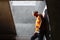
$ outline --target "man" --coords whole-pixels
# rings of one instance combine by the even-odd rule
[[[34,34],[31,38],[31,40],[35,40],[36,38],[40,39],[40,37],[39,33],[40,29],[39,29],[41,25],[42,21],[41,19],[42,15],[40,14],[39,16],[38,11],[35,11],[33,15],[37,18],[36,19],[35,30]]]
[[[34,39],[38,38],[38,40],[43,40],[44,34],[46,36],[46,40],[49,40],[49,24],[47,16],[47,14],[46,14],[43,16],[42,14],[38,14],[38,11],[36,11],[35,10],[34,15],[36,18],[35,30],[34,34],[31,38],[31,40],[36,40]],[[45,12],[46,12],[46,11],[45,10]]]

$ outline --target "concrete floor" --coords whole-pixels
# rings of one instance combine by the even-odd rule
[[[0,40],[30,40],[32,35],[34,34],[34,32],[35,24],[33,24],[27,23],[29,24],[21,23],[17,23],[16,25],[15,23],[16,29],[17,36],[11,35],[0,35]],[[46,40],[45,37],[44,40]],[[37,39],[36,38],[36,40],[37,40]]]
[[[16,29],[17,35],[16,40],[30,40],[32,35],[34,34],[34,32],[35,24],[31,24],[27,23],[29,24],[26,24],[22,23],[24,24],[17,23],[16,25]],[[47,40],[45,38],[44,36],[44,40]],[[37,40],[37,39],[36,38],[36,40]]]

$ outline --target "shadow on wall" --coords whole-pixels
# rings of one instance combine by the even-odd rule
[[[0,35],[16,35],[15,27],[13,21],[11,13],[9,6],[9,2],[5,1],[0,1]]]

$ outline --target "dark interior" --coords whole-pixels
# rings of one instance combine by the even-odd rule
[[[7,1],[2,2],[4,1],[0,1],[0,38],[5,39],[3,38],[8,38],[5,36],[9,36],[7,37],[12,36],[14,35],[15,37],[16,33],[15,27],[14,23],[11,12],[9,4],[9,2]]]
[[[0,39],[15,39],[16,35],[16,31],[13,19],[11,11],[10,6],[8,1],[0,1]],[[47,5],[48,9],[48,13],[50,20],[51,29],[53,30],[51,30],[52,36],[52,40],[59,40],[60,38],[59,39],[60,34],[59,36],[60,33],[60,29],[59,31],[60,27],[59,28],[60,24],[59,26],[60,22],[60,15],[59,17],[60,9],[60,1],[56,0],[46,0]],[[57,34],[57,35],[56,36],[56,34]],[[15,36],[15,37],[14,38],[14,36]]]
[[[59,33],[60,28],[59,30],[60,26],[59,28],[60,24],[59,26],[60,22],[59,24],[60,20],[59,22],[60,18],[59,14],[60,12],[60,1],[56,0],[46,0],[47,6],[48,8],[48,12],[50,19],[51,30],[52,36],[52,40],[60,40],[59,35],[60,37],[60,31]]]

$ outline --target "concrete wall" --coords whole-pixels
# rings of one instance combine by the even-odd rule
[[[12,13],[14,20],[16,28],[17,36],[24,36],[22,37],[27,36],[29,37],[30,35],[30,38],[32,34],[33,36],[35,25],[35,17],[32,15],[33,11],[37,10],[42,13],[43,10],[45,6],[45,2],[44,2],[40,1],[42,2],[37,2],[36,6],[11,6],[12,8]]]
[[[33,15],[32,16],[32,12],[36,9],[35,8],[34,6],[13,6],[13,14],[12,12],[15,22],[18,23],[34,23],[35,21],[35,19]]]
[[[52,40],[60,40],[60,30],[59,32],[60,28],[60,14],[59,16],[60,12],[60,1],[54,0],[46,0],[48,8],[48,12],[50,19],[51,28],[52,32],[51,30],[52,36]]]
[[[0,1],[0,36],[3,35],[11,35],[12,33],[12,35],[16,34],[14,23],[11,13],[9,3],[8,1]]]
[[[42,13],[46,4],[46,2],[44,1],[37,1],[36,3],[35,10],[38,10],[39,13]]]
[[[35,7],[33,6],[13,6],[13,14],[12,12],[15,23],[16,28],[17,36],[24,36],[22,37],[27,36],[33,35],[35,26],[35,18],[36,17],[32,16],[32,11],[36,10],[35,9]]]

